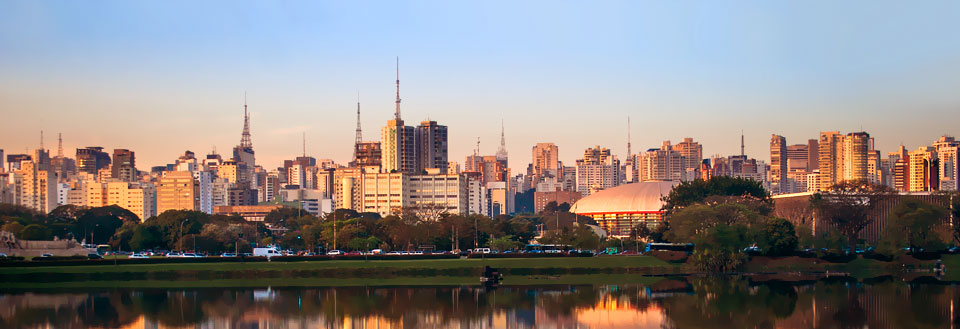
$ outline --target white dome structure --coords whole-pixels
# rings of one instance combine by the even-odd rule
[[[593,218],[610,236],[619,237],[629,236],[630,230],[643,222],[650,228],[655,227],[662,219],[662,198],[668,195],[679,182],[673,181],[651,181],[645,182],[628,184],[600,191],[581,199],[571,206],[570,212]]]

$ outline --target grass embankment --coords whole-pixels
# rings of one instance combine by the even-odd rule
[[[507,275],[504,284],[572,284],[598,282],[617,283],[656,280],[635,275],[642,273],[671,273],[677,266],[646,255],[624,257],[493,259],[391,260],[387,261],[338,260],[332,261],[233,263],[132,264],[115,266],[57,266],[0,268],[0,282],[4,282],[3,288],[12,289],[41,288],[92,288],[125,287],[156,288],[189,287],[320,286],[409,285],[455,285],[478,284],[477,277],[484,265],[498,268]]]

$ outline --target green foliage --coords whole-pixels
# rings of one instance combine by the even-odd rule
[[[158,248],[163,243],[159,229],[155,226],[137,226],[134,230],[129,245],[132,250],[144,250]]]
[[[945,249],[948,244],[945,240],[948,211],[942,207],[913,198],[909,198],[902,201],[893,209],[888,223],[883,233],[883,241],[891,247],[901,248],[908,247],[912,249],[921,248],[927,251],[939,251]]]
[[[18,236],[19,236],[20,232],[24,229],[23,225],[15,221],[9,221],[0,228],[0,230],[10,232]]]
[[[772,218],[760,229],[756,239],[757,247],[759,247],[766,256],[787,256],[792,254],[797,248],[799,243],[798,238],[793,226],[789,221],[779,218]]]
[[[805,248],[810,248],[814,246],[814,239],[813,232],[810,226],[804,225],[800,225],[802,226],[796,227],[796,234],[798,238],[798,246]]]
[[[770,202],[770,195],[763,187],[761,183],[756,181],[744,178],[725,176],[715,176],[706,181],[698,179],[692,181],[682,182],[672,190],[668,196],[664,197],[664,205],[662,209],[669,213],[684,207],[703,202],[710,196],[732,196],[736,197],[747,196],[751,196],[768,203]]]
[[[30,224],[23,228],[18,237],[18,239],[29,240],[51,240],[52,238],[50,230],[46,226],[39,224]]]
[[[839,183],[829,188],[829,192],[813,194],[810,199],[811,206],[815,209],[821,219],[837,228],[838,232],[847,239],[850,249],[854,249],[859,233],[873,221],[873,212],[875,208],[893,193],[892,189],[883,185],[874,184],[864,180],[852,180]]]
[[[516,241],[514,235],[506,235],[489,241],[488,246],[498,251],[512,250],[520,247],[520,243]]]

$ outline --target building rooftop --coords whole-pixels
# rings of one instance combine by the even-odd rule
[[[570,212],[580,214],[613,213],[646,212],[660,211],[663,204],[662,197],[666,196],[680,182],[672,181],[651,181],[646,182],[627,184],[597,192],[578,201],[571,207]]]

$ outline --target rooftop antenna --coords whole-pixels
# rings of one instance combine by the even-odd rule
[[[43,130],[40,130],[40,149],[43,150],[44,150],[44,141]]]
[[[302,143],[303,147],[303,156],[305,159],[306,155],[306,149],[305,134],[305,130],[303,133],[303,139]]]
[[[358,90],[357,93],[357,125],[356,130],[355,145],[353,155],[353,159],[356,163],[358,156],[358,150],[359,145],[362,141],[361,119],[360,116],[360,95]]]
[[[62,133],[58,133],[58,157],[62,158],[63,156],[63,150],[62,137]]]
[[[247,94],[245,91],[244,96],[244,124],[240,146],[243,148],[252,148],[252,143],[249,128],[249,116],[247,102]]]
[[[399,69],[399,57],[397,57],[396,61],[396,76],[397,74],[396,82],[396,98],[395,102],[396,106],[395,111],[395,120],[400,121],[401,119],[400,106],[401,100],[400,96]]]
[[[631,141],[630,128],[630,118],[628,115],[627,121],[628,129],[627,154],[627,159],[631,159],[632,157]]]
[[[744,136],[743,130],[741,130],[741,156],[745,156]]]

